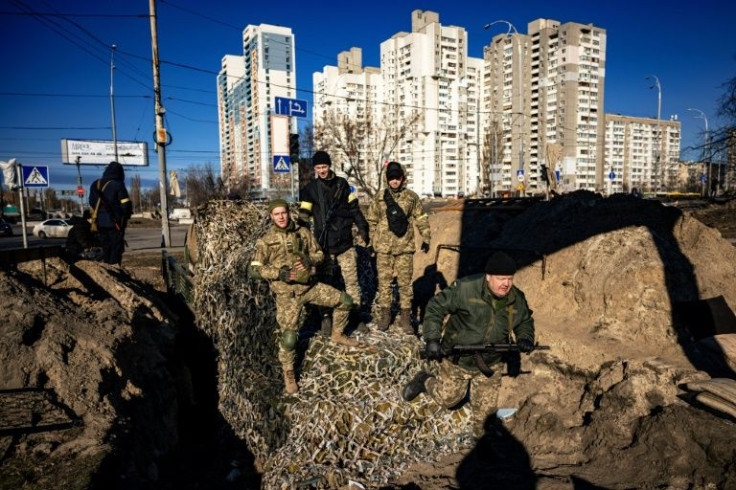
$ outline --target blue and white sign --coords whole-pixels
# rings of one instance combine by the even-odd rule
[[[706,175],[705,173],[701,173],[700,179],[701,183],[705,183],[706,181]]]
[[[524,180],[524,170],[520,169],[516,171],[517,179],[519,182],[523,182]]]
[[[290,158],[288,155],[275,155],[273,158],[273,168],[275,173],[288,173],[291,171]]]
[[[561,177],[561,173],[560,170],[555,170],[555,178],[557,182],[559,182]]]
[[[608,176],[611,181],[615,180],[616,175],[614,171],[611,171],[608,175]]]
[[[24,186],[30,188],[45,188],[49,187],[49,181],[48,166],[22,166],[22,177]]]
[[[294,99],[282,97],[275,97],[275,113],[278,115],[282,115],[306,118],[307,116],[307,104],[306,100]]]

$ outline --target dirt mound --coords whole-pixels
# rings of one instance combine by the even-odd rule
[[[170,371],[168,355],[173,343],[173,329],[163,309],[150,299],[150,291],[135,281],[123,270],[98,263],[82,261],[72,266],[62,261],[52,260],[46,266],[48,287],[43,286],[40,261],[23,264],[14,272],[0,271],[0,310],[7,314],[0,327],[0,447],[0,483],[6,488],[86,488],[108,471],[129,481],[155,481],[157,477],[156,459],[174,446],[177,440],[175,383]]]

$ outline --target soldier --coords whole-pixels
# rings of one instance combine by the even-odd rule
[[[360,209],[357,197],[351,190],[346,179],[336,176],[331,169],[331,158],[326,151],[316,151],[312,161],[317,177],[301,189],[299,214],[300,222],[306,224],[313,220],[313,233],[326,255],[326,259],[321,268],[320,281],[342,290],[337,269],[341,271],[345,290],[353,299],[359,330],[365,330],[365,325],[360,317],[361,297],[357,272],[356,254],[352,229],[354,223],[357,227],[358,235],[363,246],[367,246],[369,241],[369,227]],[[329,312],[323,311],[323,333],[328,335],[331,328],[331,317]]]
[[[109,264],[121,265],[125,242],[124,236],[128,221],[132,214],[132,205],[124,181],[124,169],[120,163],[113,161],[108,164],[101,179],[95,180],[90,187],[89,198],[89,203],[92,210],[92,222],[93,230],[98,232],[102,244],[104,261]]]
[[[503,252],[495,252],[486,263],[485,274],[472,275],[457,281],[429,301],[424,320],[424,336],[427,359],[440,359],[444,350],[456,345],[479,345],[508,342],[513,333],[520,352],[530,353],[534,348],[535,333],[532,313],[521,290],[513,286],[513,277],[516,271],[516,265],[512,258]],[[452,408],[466,397],[469,387],[471,391],[470,401],[475,435],[482,436],[486,416],[495,413],[501,384],[501,370],[502,353],[492,352],[442,359],[437,378],[421,370],[404,388],[401,396],[409,402],[425,391],[443,408]],[[448,314],[449,318],[442,334],[444,320]]]
[[[377,306],[378,328],[384,332],[389,328],[391,321],[392,294],[391,285],[395,277],[398,286],[400,307],[400,328],[404,333],[413,335],[414,331],[410,316],[410,312],[413,296],[412,286],[413,266],[413,255],[415,251],[414,228],[415,224],[422,237],[421,251],[428,253],[430,244],[430,230],[428,216],[424,213],[421,202],[417,194],[407,188],[405,173],[402,166],[396,162],[391,162],[387,165],[385,176],[387,187],[382,194],[377,195],[371,203],[366,217],[373,239],[372,246],[368,248],[376,254],[378,277]]]
[[[352,298],[347,294],[327,285],[314,281],[316,265],[323,261],[324,255],[311,233],[305,228],[299,227],[290,217],[287,203],[280,198],[270,202],[268,208],[273,225],[265,235],[257,240],[255,253],[248,269],[249,278],[269,280],[276,302],[276,316],[280,331],[279,352],[278,357],[283,369],[286,393],[293,394],[299,392],[294,372],[295,352],[304,304],[311,304],[334,308],[334,326],[330,339],[338,345],[353,347],[358,345],[357,341],[344,336],[342,332],[347,323],[349,312],[352,306]]]

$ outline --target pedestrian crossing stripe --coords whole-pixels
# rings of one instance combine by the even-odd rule
[[[25,184],[30,185],[48,185],[48,182],[41,172],[39,171],[37,167],[33,167],[29,175],[25,180]]]
[[[287,162],[283,156],[279,157],[274,166],[274,171],[288,171],[290,170],[288,162]]]

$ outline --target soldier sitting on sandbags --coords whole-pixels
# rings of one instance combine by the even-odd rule
[[[306,228],[298,226],[290,217],[287,202],[281,199],[270,201],[268,208],[273,225],[263,237],[257,240],[255,253],[248,269],[249,278],[268,280],[276,301],[276,319],[280,329],[279,360],[283,368],[286,392],[290,394],[298,393],[298,388],[294,372],[295,352],[303,309],[306,304],[334,308],[331,340],[336,344],[351,347],[359,346],[357,341],[342,335],[353,303],[351,296],[328,285],[315,281],[316,266],[323,261],[324,255],[311,232]]]

